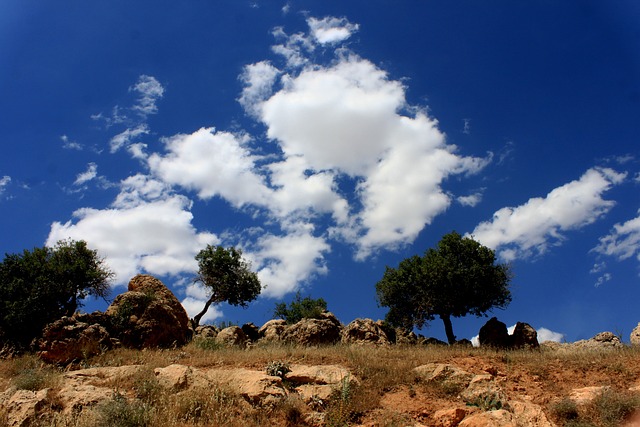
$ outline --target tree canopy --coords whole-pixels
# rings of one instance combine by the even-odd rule
[[[469,237],[463,237],[455,231],[443,236],[435,249],[428,249],[422,257],[414,256],[401,261],[397,269],[387,267],[382,279],[376,285],[379,305],[390,308],[385,318],[392,325],[411,329],[415,326],[420,328],[437,316],[442,319],[449,344],[456,342],[450,317],[461,317],[471,314],[480,317],[493,308],[505,308],[511,301],[511,294],[509,288],[511,277],[509,265],[496,263],[495,252]]]
[[[291,324],[296,323],[304,318],[319,318],[322,313],[327,309],[327,303],[323,298],[313,299],[310,297],[301,298],[300,292],[297,292],[293,300],[287,307],[287,303],[277,303],[275,307],[274,316],[284,319],[287,323]]]
[[[45,325],[66,315],[70,317],[82,304],[82,299],[90,295],[104,298],[108,296],[113,274],[94,250],[89,249],[84,241],[63,240],[52,247],[35,248],[31,251],[25,250],[20,254],[6,254],[0,266],[0,340],[9,342],[16,345],[26,345],[34,338],[39,336]]]
[[[250,263],[242,257],[242,251],[233,247],[225,248],[221,246],[214,246],[208,245],[205,249],[201,250],[195,257],[198,262],[199,269],[195,281],[203,284],[207,289],[210,295],[202,311],[193,318],[194,325],[198,326],[201,319],[212,304],[226,302],[232,305],[246,307],[248,302],[255,300],[261,291],[261,285],[256,273],[250,270]]]

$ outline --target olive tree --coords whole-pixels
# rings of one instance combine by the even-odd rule
[[[301,298],[300,292],[297,292],[293,300],[287,307],[287,303],[277,303],[274,312],[274,316],[285,320],[289,324],[294,324],[305,318],[320,318],[321,314],[327,309],[327,303],[323,298],[313,299],[310,297]]]
[[[494,251],[469,237],[463,237],[454,231],[442,237],[435,249],[431,248],[421,257],[415,256],[402,260],[397,269],[387,267],[381,281],[376,284],[379,305],[390,308],[385,318],[392,325],[411,329],[415,326],[420,328],[437,316],[443,321],[448,342],[452,344],[456,341],[451,320],[452,317],[461,317],[471,314],[481,317],[494,308],[505,308],[511,302],[511,294],[509,288],[511,277],[509,265],[497,263]]]
[[[82,304],[82,300],[88,296],[106,298],[109,293],[111,280],[114,274],[94,250],[89,249],[85,241],[62,240],[52,247],[35,248],[31,251],[25,250],[19,254],[6,254],[0,266],[0,340],[21,346],[28,344],[32,339],[39,336],[44,326],[64,316],[71,316]]]
[[[208,245],[195,256],[199,267],[195,282],[199,282],[206,288],[210,295],[202,311],[193,318],[194,327],[198,326],[201,319],[207,312],[211,304],[225,302],[235,306],[247,307],[247,303],[256,299],[262,289],[256,273],[250,270],[250,263],[242,257],[242,251],[233,247],[228,248]]]

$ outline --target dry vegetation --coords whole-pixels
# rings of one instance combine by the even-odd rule
[[[498,378],[503,389],[510,398],[526,398],[543,407],[549,418],[561,426],[617,426],[640,406],[637,395],[629,391],[631,387],[640,385],[640,348],[604,351],[583,350],[570,352],[542,351],[497,351],[473,348],[402,346],[385,347],[345,346],[340,345],[314,348],[270,344],[258,345],[246,350],[222,348],[201,340],[179,349],[141,351],[118,349],[84,361],[71,369],[93,366],[115,366],[141,364],[148,368],[127,383],[113,384],[114,390],[118,391],[115,398],[73,419],[54,418],[41,421],[40,427],[137,426],[285,426],[306,425],[304,419],[315,409],[324,413],[324,424],[330,426],[362,425],[379,426],[405,426],[421,422],[428,425],[429,415],[437,410],[462,405],[457,398],[458,390],[445,384],[423,383],[412,372],[412,368],[431,362],[449,363],[475,374],[490,373]],[[212,390],[194,390],[181,394],[170,394],[159,386],[152,369],[176,363],[197,367],[242,367],[263,370],[272,361],[310,365],[337,364],[347,367],[360,381],[360,386],[350,386],[345,382],[335,393],[331,401],[319,403],[317,408],[310,408],[293,395],[275,406],[254,408],[224,385]],[[0,360],[0,391],[12,386],[36,391],[54,384],[60,371],[42,364],[35,356],[24,356],[10,360]],[[609,386],[608,390],[587,406],[577,406],[568,398],[571,390],[589,386]],[[4,415],[0,413],[0,426]]]

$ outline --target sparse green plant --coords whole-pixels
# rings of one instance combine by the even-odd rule
[[[611,389],[606,389],[593,400],[588,408],[593,414],[594,421],[598,421],[603,427],[613,427],[618,426],[638,409],[640,409],[640,399],[638,396],[625,391],[619,391]]]
[[[24,390],[37,391],[51,386],[57,377],[57,372],[51,367],[47,365],[43,365],[32,355],[25,355],[15,360],[14,373],[12,380],[13,385],[19,390]]]
[[[98,418],[97,416],[98,427],[145,427],[150,425],[151,417],[151,407],[137,400],[131,401],[121,394],[116,392],[111,400],[105,402],[98,406]]]
[[[199,388],[190,390],[186,392],[172,397],[169,402],[171,416],[177,421],[189,423],[196,423],[205,420],[213,425],[223,425],[233,417],[234,413],[234,409],[238,404],[238,400],[236,395],[219,387],[215,387],[213,390]]]
[[[553,417],[559,422],[564,423],[569,421],[573,421],[578,419],[579,415],[577,404],[572,400],[568,398],[565,398],[553,404],[550,408],[550,412]]]
[[[195,347],[202,350],[213,351],[219,350],[224,348],[224,344],[218,342],[215,338],[207,337],[197,337],[191,342]]]
[[[267,364],[265,369],[267,374],[271,376],[277,376],[284,379],[287,373],[291,372],[290,366],[287,362],[279,361],[272,361]]]

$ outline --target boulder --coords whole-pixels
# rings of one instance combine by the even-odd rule
[[[510,338],[510,347],[515,349],[528,348],[528,349],[539,348],[539,343],[537,339],[537,331],[530,325],[526,323],[521,322],[517,322],[514,330]]]
[[[187,343],[191,337],[192,332],[189,326],[189,319],[182,305],[172,292],[159,280],[149,275],[137,275],[129,282],[128,291],[117,296],[105,313],[111,317],[119,338],[123,345],[135,348],[146,348],[179,346]]]
[[[259,328],[254,324],[250,322],[245,324],[241,327],[242,330],[245,334],[248,339],[252,342],[257,342],[260,337]]]
[[[418,343],[418,336],[412,331],[407,329],[401,328],[395,328],[395,344],[413,345]]]
[[[194,334],[195,332],[195,337],[204,338],[214,338],[218,335],[219,331],[219,330],[216,326],[212,325],[200,325],[195,329]]]
[[[42,336],[38,341],[39,357],[49,363],[64,365],[100,354],[104,351],[117,346],[119,342],[111,337],[106,327],[100,324],[100,322],[108,326],[108,321],[102,313],[98,312],[89,315],[76,315],[72,317],[64,317],[48,325],[44,328]]]
[[[482,412],[474,414],[466,418],[458,424],[458,427],[517,427],[518,425],[513,414],[505,410],[493,410],[495,411]]]
[[[50,405],[51,397],[49,388],[37,391],[21,390],[16,391],[6,402],[5,407],[7,427],[27,427],[32,425],[36,425],[38,419],[42,414]]]
[[[497,348],[507,348],[510,340],[506,325],[495,317],[493,317],[482,326],[479,332],[479,340],[480,346],[485,346]]]
[[[474,377],[474,375],[455,366],[450,364],[434,363],[428,363],[414,368],[413,371],[417,377],[428,382],[447,383],[461,389],[466,388]]]
[[[638,323],[638,324],[633,330],[630,335],[630,341],[631,345],[636,346],[640,346],[640,323]]]
[[[432,417],[435,427],[454,427],[458,426],[461,421],[465,418],[467,414],[467,410],[460,408],[454,408],[452,409],[445,409],[439,410],[434,413]]]
[[[281,319],[274,319],[265,323],[259,330],[260,338],[266,341],[282,341],[284,333],[287,328],[287,324],[285,320]]]
[[[572,343],[572,348],[592,349],[597,350],[618,349],[623,348],[626,346],[621,342],[620,338],[611,332],[602,332],[597,334],[589,340],[582,340]]]
[[[240,346],[242,347],[247,345],[248,339],[246,335],[240,327],[236,326],[232,326],[221,330],[215,338],[217,342],[226,346]]]
[[[211,370],[206,373],[208,378],[212,383],[223,384],[233,389],[250,403],[256,405],[267,405],[281,401],[287,394],[282,382],[282,378],[275,376],[270,376],[265,373],[242,368],[218,370]]]
[[[381,322],[375,322],[371,319],[363,319],[357,318],[350,323],[343,329],[341,339],[342,343],[366,344],[385,345],[392,344],[382,327]]]
[[[321,314],[321,318],[315,319],[307,318],[303,319],[297,323],[286,328],[283,337],[284,341],[305,345],[313,345],[332,344],[338,342],[341,338],[341,324],[333,314],[329,312],[325,312]]]

